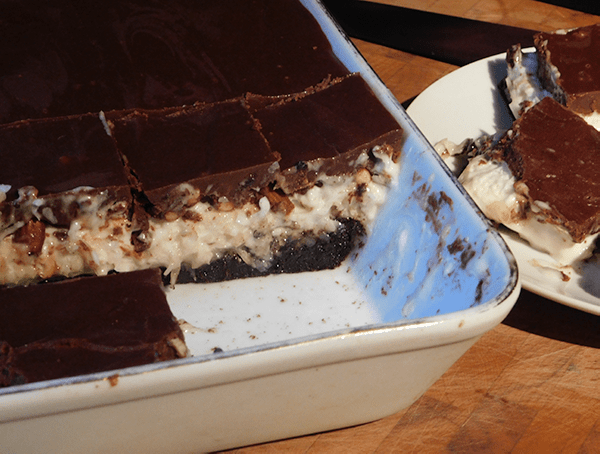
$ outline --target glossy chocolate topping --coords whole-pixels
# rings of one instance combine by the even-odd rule
[[[137,108],[150,109],[224,100],[250,92],[268,95],[298,92],[318,83],[328,76],[337,77],[349,72],[333,54],[331,47],[314,18],[299,2],[286,0],[125,0],[110,0],[99,2],[72,0],[45,1],[33,0],[25,3],[15,0],[1,0],[0,5],[0,123],[32,118],[50,117],[108,110]]]
[[[25,120],[0,126],[0,181],[6,198],[0,201],[0,230],[18,223],[38,220],[59,226],[67,226],[84,211],[106,208],[109,216],[126,215],[131,203],[131,192],[128,181],[128,173],[123,166],[121,158],[111,137],[107,135],[98,115],[87,115],[35,120]]]
[[[24,287],[0,288],[0,386],[6,386],[103,371],[175,358],[180,356],[170,343],[174,338],[183,341],[183,335],[168,306],[161,282],[160,271],[156,269],[98,277],[87,277]]]
[[[541,78],[546,81],[552,76],[544,72],[550,71],[546,68],[547,63],[553,66],[560,72],[557,82],[564,92],[566,98],[564,102],[568,107],[583,113],[590,113],[596,110],[600,110],[600,24],[579,28],[567,32],[539,33],[535,35],[535,43],[538,50],[539,67],[543,73]]]
[[[597,231],[600,224],[600,169],[598,165],[600,161],[600,133],[575,114],[562,106],[548,96],[531,109],[518,120],[512,128],[516,134],[514,140],[508,142],[508,147],[505,151],[507,160],[518,180],[526,185],[526,195],[532,202],[539,201],[548,204],[547,213],[551,222],[564,225],[575,241],[581,241],[588,235]]]
[[[102,188],[127,186],[128,182],[126,173],[119,154],[113,141],[107,134],[97,114],[30,121],[22,121],[0,127],[0,138],[2,158],[0,168],[0,183],[12,186],[7,195],[8,201],[18,198],[17,189],[27,186],[32,186],[36,188],[40,197],[65,192],[80,187]]]
[[[241,102],[241,99],[166,111],[136,111],[124,114],[116,112],[106,114],[111,127],[111,132],[119,149],[137,177],[150,201],[164,211],[168,209],[171,190],[182,183],[190,184],[201,191],[201,196],[227,197],[231,201],[241,201],[249,188],[263,186],[274,178],[278,156],[273,153],[257,128],[255,122]]]
[[[280,166],[284,170],[294,166],[299,162],[306,162],[311,160],[337,157],[390,131],[401,129],[397,121],[382,105],[363,79],[357,74],[335,82],[328,87],[309,94],[289,98],[265,107],[254,110],[253,114],[260,123],[262,131],[273,150],[281,154]]]

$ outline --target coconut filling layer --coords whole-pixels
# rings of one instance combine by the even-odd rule
[[[64,206],[76,203],[80,214],[71,222],[69,228],[62,228],[46,224],[52,214],[49,206],[42,210],[37,209],[40,200],[30,199],[20,207],[25,208],[26,217],[42,226],[43,241],[40,250],[32,251],[31,241],[18,241],[12,233],[25,225],[23,220],[9,226],[0,232],[0,284],[19,284],[40,278],[45,279],[55,276],[71,276],[87,273],[93,273],[94,269],[89,259],[94,253],[94,245],[103,244],[102,248],[112,248],[119,249],[123,257],[127,257],[132,249],[130,243],[130,223],[127,217],[128,207],[124,201],[113,201],[106,191],[91,191],[87,188],[78,188],[63,195]],[[94,242],[85,241],[93,236]]]
[[[337,219],[351,218],[361,222],[367,233],[380,207],[385,200],[390,183],[399,174],[399,163],[393,161],[389,155],[375,147],[371,152],[378,158],[375,167],[371,172],[361,169],[353,175],[329,176],[323,174],[318,177],[320,183],[307,191],[288,196],[294,207],[289,213],[273,210],[267,197],[262,197],[257,204],[249,203],[237,209],[226,208],[220,210],[207,203],[199,202],[189,209],[192,215],[172,220],[151,219],[148,232],[150,246],[144,252],[136,252],[131,243],[131,225],[126,217],[110,217],[105,207],[93,213],[88,212],[71,223],[69,230],[48,226],[45,231],[45,240],[41,251],[35,255],[30,254],[25,245],[14,242],[9,235],[0,240],[0,283],[16,283],[59,275],[70,276],[85,273],[104,275],[111,271],[125,272],[143,268],[164,267],[174,280],[183,263],[196,268],[235,252],[248,264],[261,270],[267,269],[278,246],[288,241],[306,236],[307,231],[317,237],[337,230],[341,224]],[[369,160],[366,150],[358,157],[356,165]],[[101,200],[96,205],[102,207]]]
[[[514,186],[519,184],[507,165],[504,161],[491,160],[484,155],[473,158],[459,177],[459,181],[482,211],[486,217],[505,226],[516,233],[534,248],[543,252],[547,253],[562,265],[570,265],[577,261],[590,257],[594,249],[597,234],[590,235],[582,242],[578,243],[573,241],[572,237],[564,227],[546,221],[546,216],[542,215],[542,210],[548,208],[544,202],[535,201],[528,204],[526,198],[517,192]]]
[[[544,89],[537,75],[537,66],[538,68],[537,56],[535,52],[527,53],[523,53],[520,47],[513,50],[510,61],[507,66],[506,88],[510,96],[510,100],[509,107],[515,118],[519,118],[525,111],[545,97],[552,96],[551,93]]]

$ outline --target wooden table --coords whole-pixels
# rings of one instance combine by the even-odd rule
[[[284,452],[290,454],[339,453],[562,453],[600,453],[600,317],[578,311],[523,291],[513,310],[503,323],[485,335],[418,400],[407,409],[378,421],[355,427],[233,450],[237,454],[250,454]],[[388,0],[382,2],[430,11],[545,31],[592,24],[600,18],[532,0]],[[401,102],[412,98],[432,83],[458,67],[356,40],[355,44],[382,79]]]

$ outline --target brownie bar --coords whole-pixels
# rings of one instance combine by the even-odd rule
[[[355,161],[358,155],[366,149],[375,146],[375,142],[389,144],[395,161],[399,152],[402,134],[397,121],[381,103],[360,75],[354,74],[342,79],[335,80],[329,85],[301,95],[285,97],[268,104],[262,98],[249,96],[247,101],[263,132],[272,149],[281,155],[280,165],[282,173],[278,179],[278,186],[288,194],[314,184],[315,174],[308,169],[307,163],[318,163],[319,172],[328,175],[353,174],[359,167]],[[381,139],[387,134],[387,140]]]
[[[0,387],[93,373],[184,357],[186,353],[183,335],[169,308],[162,286],[159,270],[153,269],[99,277],[85,277],[22,287],[0,287]]]
[[[544,88],[553,94],[555,99],[572,110],[582,115],[587,115],[600,110],[600,23],[572,30],[549,33],[537,33],[534,38],[538,59],[538,75]]]
[[[275,178],[275,173],[278,169],[278,155],[273,153],[239,98],[217,103],[161,110],[105,113],[112,136],[129,167],[139,182],[141,190],[160,216],[168,214],[180,216],[183,210],[204,198],[224,199],[238,206],[248,201],[250,189],[264,186]]]
[[[507,163],[517,179],[516,191],[526,198],[539,216],[544,218],[546,222],[562,226],[568,231],[575,242],[581,242],[589,235],[597,232],[600,228],[600,171],[598,165],[600,158],[600,132],[586,123],[583,119],[557,102],[551,96],[542,100],[515,122],[511,132],[499,144],[498,156]]]
[[[72,221],[84,217],[108,219],[117,217],[126,218],[131,208],[131,193],[128,175],[112,138],[107,135],[101,120],[97,114],[35,120],[25,120],[0,126],[0,142],[2,146],[2,163],[0,167],[0,240],[8,233],[16,233],[15,240],[30,244],[29,253],[39,253],[46,225],[68,228]]]

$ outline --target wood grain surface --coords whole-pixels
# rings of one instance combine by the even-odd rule
[[[237,454],[287,453],[291,454],[346,453],[600,453],[600,318],[559,304],[523,291],[514,308],[505,321],[485,335],[418,400],[410,407],[389,417],[356,427],[242,448],[228,451]],[[386,0],[381,2],[457,16],[546,31],[592,24],[600,21],[599,17],[532,0]],[[453,71],[457,67],[365,42],[355,40],[355,44],[384,82],[401,102],[411,99],[436,80]]]

